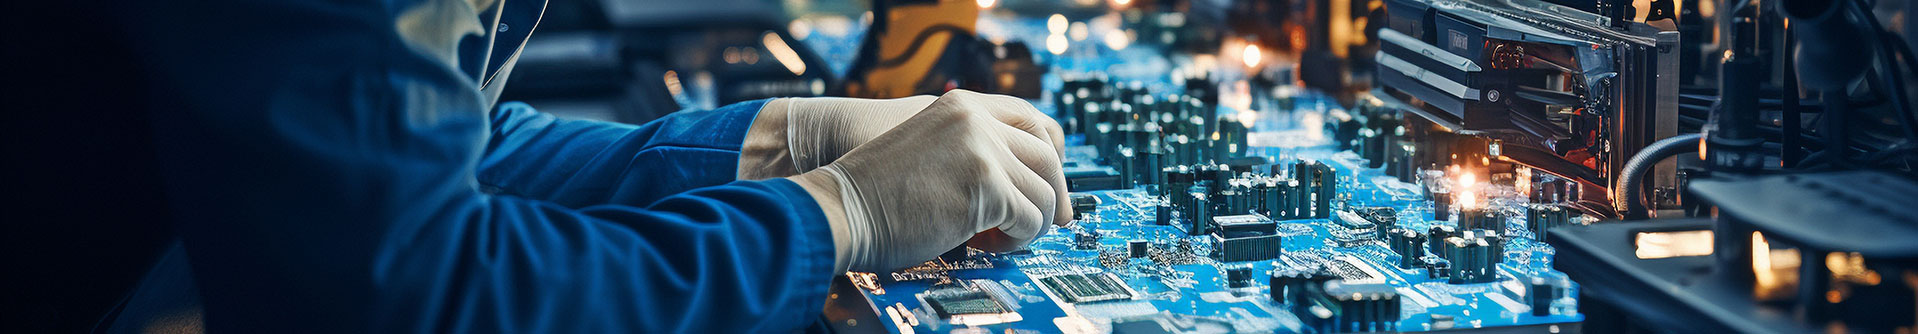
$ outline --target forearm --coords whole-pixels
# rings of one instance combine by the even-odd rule
[[[735,170],[748,128],[762,108],[763,101],[749,101],[710,110],[683,110],[640,126],[596,121],[563,119],[539,112],[524,104],[508,103],[494,111],[492,135],[480,164],[479,182],[499,193],[557,202],[569,207],[614,203],[645,205],[666,196],[697,188],[723,184],[739,179]]]

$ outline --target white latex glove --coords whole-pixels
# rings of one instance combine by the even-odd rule
[[[937,99],[933,95],[885,100],[827,97],[815,98],[783,98],[770,101],[763,107],[753,125],[742,148],[738,173],[738,179],[764,179],[797,175],[831,162],[854,148],[891,129],[912,116]]]
[[[764,106],[750,131],[741,153],[738,178],[743,179],[762,179],[797,175],[829,163],[855,148],[890,130],[934,102],[939,97],[925,95],[887,100],[827,97],[774,99]],[[1063,134],[1049,117],[1028,106],[1021,108],[1004,108],[985,111],[1007,124],[1050,140],[1055,149],[1063,153]],[[1006,100],[1029,104],[1015,98],[997,97]]]
[[[832,162],[853,149],[890,130],[919,112],[935,101],[938,97],[924,95],[904,98],[883,100],[826,97],[822,98],[792,98],[788,105],[788,136],[789,148],[796,174],[807,172]]]
[[[911,118],[850,151],[832,163],[791,178],[819,201],[834,230],[839,270],[882,271],[918,264],[962,244],[990,251],[1008,251],[1020,248],[1046,231],[1048,223],[1059,224],[1069,223],[1070,209],[1065,193],[1058,124],[1023,100],[1007,96],[989,95],[959,90],[941,96]]]

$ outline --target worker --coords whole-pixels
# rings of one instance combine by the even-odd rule
[[[1061,161],[1063,140],[1058,124],[1018,98],[962,91],[894,100],[795,98],[740,103],[705,111],[682,111],[639,126],[553,117],[522,103],[496,103],[525,39],[538,23],[545,0],[213,0],[184,4],[161,1],[129,1],[92,13],[117,36],[107,48],[128,49],[150,139],[151,161],[128,156],[127,164],[151,163],[165,207],[148,221],[166,222],[184,250],[209,331],[252,332],[523,332],[757,333],[799,330],[818,321],[831,279],[849,270],[881,271],[914,265],[963,244],[990,251],[1012,251],[1070,219]]]

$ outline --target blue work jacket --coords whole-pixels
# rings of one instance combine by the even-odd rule
[[[541,15],[545,0],[208,0],[188,3],[137,0],[102,17],[121,21],[152,103],[151,136],[167,209],[202,299],[207,329],[231,332],[646,332],[730,333],[791,331],[813,324],[824,302],[834,260],[830,231],[816,203],[802,188],[787,180],[735,181],[739,147],[763,100],[703,111],[681,111],[641,126],[556,118],[519,103],[493,103],[519,49]]]

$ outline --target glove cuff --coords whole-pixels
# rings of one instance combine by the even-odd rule
[[[883,224],[875,224],[874,219],[854,180],[834,165],[819,166],[816,170],[830,176],[838,185],[841,204],[845,212],[845,229],[848,235],[837,247],[849,251],[838,253],[840,263],[846,263],[850,271],[871,271],[884,262],[877,250],[889,249],[884,245],[877,245],[883,238],[876,237],[885,233]]]

